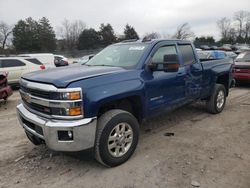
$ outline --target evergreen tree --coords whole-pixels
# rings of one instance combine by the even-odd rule
[[[124,29],[124,33],[125,37],[126,40],[133,39],[139,39],[139,37],[137,33],[133,27],[127,24]]]
[[[78,49],[80,50],[85,49],[93,49],[97,47],[100,43],[100,38],[98,34],[98,32],[91,28],[89,29],[87,29],[83,30],[79,37],[78,45]]]
[[[111,25],[109,24],[106,25],[102,24],[101,24],[99,33],[101,37],[102,43],[104,45],[108,45],[113,43],[116,42],[116,36],[114,35],[114,31]]]
[[[14,26],[13,31],[13,39],[12,41],[17,51],[26,52],[38,52],[53,51],[56,47],[56,43],[55,34],[47,18],[43,18],[39,20],[39,22],[35,21],[30,17],[25,20],[21,20]]]
[[[39,27],[39,41],[41,46],[41,50],[44,51],[52,51],[56,49],[56,44],[55,33],[47,18],[44,17],[40,19],[39,22],[38,29]]]

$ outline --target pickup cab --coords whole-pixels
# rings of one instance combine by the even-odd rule
[[[53,69],[25,74],[20,81],[20,92],[22,100],[17,108],[19,120],[29,140],[36,145],[44,143],[52,150],[63,151],[78,151],[93,148],[95,158],[101,163],[110,167],[119,165],[128,160],[135,150],[139,139],[139,126],[144,120],[163,113],[169,112],[186,104],[200,100],[206,101],[207,111],[214,114],[220,113],[224,108],[230,87],[233,83],[232,72],[232,59],[213,60],[200,62],[192,43],[188,41],[176,40],[130,40],[108,46],[96,55],[84,65]]]

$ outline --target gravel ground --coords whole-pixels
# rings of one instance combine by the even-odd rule
[[[186,188],[190,187],[219,188],[250,188],[250,182],[250,89],[249,85],[231,89],[230,95],[227,100],[227,104],[223,112],[217,115],[213,115],[206,113],[203,103],[199,102],[179,109],[174,112],[149,120],[142,125],[140,131],[140,140],[136,151],[129,161],[122,165],[114,168],[106,168],[96,162],[92,157],[91,151],[86,151],[75,153],[66,153],[56,152],[49,150],[44,146],[34,146],[27,139],[22,128],[18,123],[16,115],[15,107],[20,99],[17,90],[5,105],[4,101],[0,103],[0,187],[16,187],[20,188],[25,187],[38,187],[51,188],[58,187],[62,188],[75,187],[117,187],[130,188],[137,187],[150,188],[155,187]],[[165,133],[175,133],[171,136]]]

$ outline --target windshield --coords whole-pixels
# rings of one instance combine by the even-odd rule
[[[243,53],[239,54],[235,61],[240,62],[250,62],[250,53]]]
[[[93,57],[92,59],[88,61],[85,65],[94,66],[111,66],[128,68],[132,68],[136,66],[144,52],[148,44],[124,44],[120,45],[113,45],[106,48]]]

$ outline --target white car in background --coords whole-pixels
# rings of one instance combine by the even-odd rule
[[[61,55],[54,55],[54,63],[56,67],[64,66],[68,66],[69,65],[69,61],[68,58],[65,57]]]
[[[8,74],[8,83],[12,85],[17,85],[19,82],[19,80],[23,74],[31,72],[45,69],[45,67],[40,61],[35,58],[23,57],[0,57],[0,72],[7,72]]]
[[[20,54],[17,56],[22,57],[28,57],[35,58],[41,62],[46,68],[47,70],[47,68],[51,68],[56,67],[54,63],[54,54],[50,53],[37,53],[35,54]]]
[[[89,60],[95,56],[95,54],[88,54],[90,55],[86,55],[80,58],[75,59],[73,62],[73,64],[84,64],[88,62]]]

